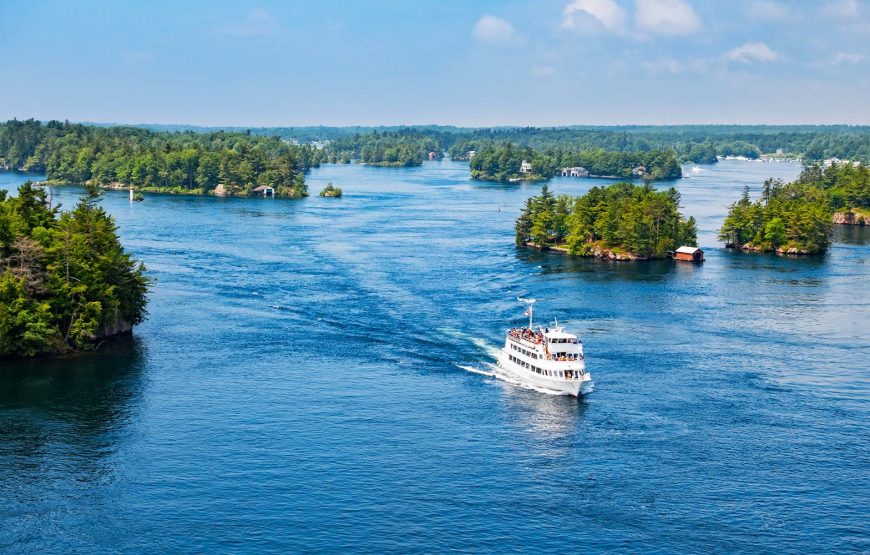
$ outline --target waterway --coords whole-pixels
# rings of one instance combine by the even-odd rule
[[[54,361],[0,362],[0,552],[431,552],[435,551],[818,552],[870,551],[870,424],[870,233],[864,228],[839,228],[828,255],[800,258],[727,252],[715,232],[745,184],[757,193],[766,177],[794,178],[801,169],[796,164],[729,161],[699,168],[677,183],[684,211],[697,217],[705,264],[604,262],[522,250],[513,246],[513,222],[523,202],[542,185],[475,183],[468,179],[467,165],[446,161],[405,169],[327,165],[307,176],[313,196],[300,201],[151,195],[132,205],[124,192],[106,192],[102,205],[114,215],[124,244],[147,265],[153,283],[147,321],[129,338],[98,352]],[[538,297],[536,317],[558,321],[582,336],[596,391],[580,400],[527,390],[490,374],[506,329],[524,321],[516,296]],[[556,193],[580,193],[604,180],[556,178],[549,185]],[[70,208],[81,190],[56,187],[52,200]],[[0,172],[0,188],[12,190],[28,176]],[[345,190],[340,200],[315,196],[328,181]]]

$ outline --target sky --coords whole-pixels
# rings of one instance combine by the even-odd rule
[[[476,0],[162,1],[147,2],[0,0],[0,119],[27,118],[116,123],[150,123],[237,126],[450,124],[463,126],[730,123],[753,124],[831,123],[870,124],[870,0]]]

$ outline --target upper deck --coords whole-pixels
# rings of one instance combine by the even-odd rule
[[[514,328],[508,331],[507,338],[508,347],[513,350],[532,359],[539,359],[562,362],[575,362],[584,360],[582,343],[575,335],[565,332],[560,328],[541,328],[537,331],[527,328]]]

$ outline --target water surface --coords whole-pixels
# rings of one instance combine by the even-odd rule
[[[58,360],[0,364],[0,552],[197,552],[350,550],[371,552],[492,551],[867,551],[870,453],[868,427],[870,328],[870,238],[865,228],[837,229],[837,241],[826,256],[801,258],[727,252],[716,239],[716,229],[746,183],[756,192],[766,177],[795,178],[796,165],[725,161],[677,182],[686,212],[697,217],[706,264],[622,263],[575,259],[514,248],[512,223],[522,204],[541,184],[484,184],[468,181],[466,165],[444,161],[410,169],[326,166],[307,177],[314,194],[330,181],[344,190],[345,198],[296,201],[153,196],[131,206],[124,193],[108,192],[102,204],[115,216],[124,244],[148,265],[153,282],[149,320],[104,352]],[[523,322],[517,295],[538,297],[538,316],[559,321],[582,335],[597,390],[585,400],[548,396],[487,376],[506,328]],[[555,178],[549,185],[557,192],[581,193],[602,180]],[[63,187],[53,197],[69,207],[82,191]],[[26,176],[0,173],[0,187],[14,189]]]

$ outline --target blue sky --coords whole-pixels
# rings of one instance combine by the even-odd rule
[[[133,2],[0,0],[0,57],[3,61],[0,118],[67,119],[77,121],[253,126],[383,124],[530,125],[724,123],[870,123],[870,0],[793,1],[775,0],[533,0],[345,1]]]

